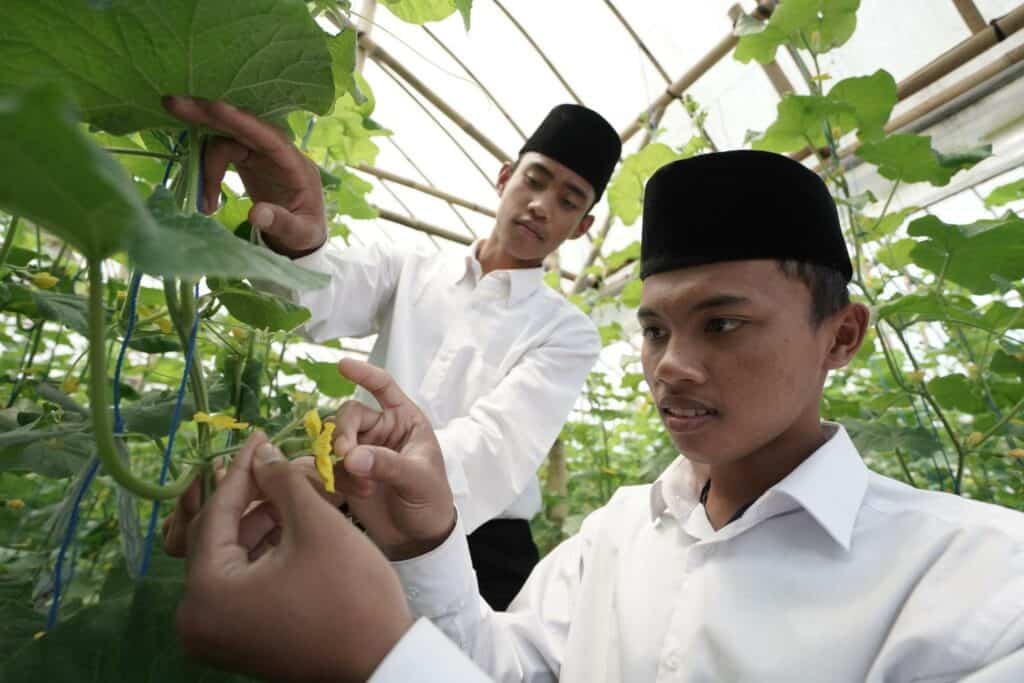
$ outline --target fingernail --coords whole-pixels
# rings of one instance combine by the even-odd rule
[[[273,214],[267,207],[257,207],[252,212],[251,217],[251,221],[254,226],[258,228],[265,228],[270,226],[273,221]]]
[[[365,449],[357,449],[349,453],[345,459],[346,467],[351,473],[364,476],[369,475],[373,465],[374,458],[372,453]]]
[[[257,464],[264,465],[284,460],[284,457],[276,446],[269,441],[257,447],[254,456]]]

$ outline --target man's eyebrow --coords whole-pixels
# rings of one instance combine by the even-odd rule
[[[526,171],[534,171],[542,173],[548,179],[552,178],[554,175],[551,171],[541,164],[535,162],[526,167]]]
[[[581,199],[586,199],[586,194],[584,190],[577,185],[565,181],[564,185],[570,192],[579,195]]]
[[[656,312],[651,309],[646,307],[639,307],[636,314],[638,319],[646,319],[658,317]]]
[[[709,297],[695,304],[691,309],[693,311],[699,311],[714,308],[732,305],[748,304],[752,303],[749,298],[737,295],[727,294],[722,294]]]

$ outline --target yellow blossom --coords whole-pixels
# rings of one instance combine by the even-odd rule
[[[323,429],[313,443],[313,448],[316,468],[324,484],[326,492],[335,493],[333,469],[333,461],[331,457],[332,447],[332,437],[335,426],[334,422],[328,422],[323,425]]]
[[[1008,451],[1007,456],[1015,458],[1024,458],[1024,448],[1015,448]]]
[[[310,439],[315,440],[321,432],[322,427],[320,418],[318,412],[314,409],[307,411],[303,417],[303,422],[306,432]]]
[[[173,328],[171,321],[168,318],[164,317],[156,320],[155,323],[160,330],[165,334],[169,334],[172,332]]]
[[[983,438],[983,433],[975,431],[970,434],[967,438],[966,442],[968,447],[974,447],[978,445],[982,442]]]
[[[925,376],[923,371],[909,371],[904,374],[908,382],[922,382]]]
[[[61,385],[62,390],[67,394],[71,394],[78,390],[80,383],[79,379],[73,376],[68,376],[63,381]]]
[[[214,430],[235,429],[243,429],[249,427],[249,423],[236,421],[232,416],[215,414],[213,416],[202,411],[198,411],[193,415],[193,420],[198,423],[205,423],[210,425]]]
[[[231,336],[238,340],[245,340],[248,335],[247,331],[243,328],[239,327],[233,327],[230,331]]]
[[[34,634],[33,639],[38,640],[42,638],[46,635],[46,631],[39,631]]]
[[[21,509],[25,507],[25,502],[21,499],[11,499],[6,502],[6,506],[11,509],[17,510]]]
[[[116,300],[119,302],[124,302],[127,298],[127,292],[123,290],[119,290],[116,294]]]
[[[42,271],[34,274],[31,279],[34,285],[41,289],[49,289],[55,286],[59,281],[59,279],[46,271]]]

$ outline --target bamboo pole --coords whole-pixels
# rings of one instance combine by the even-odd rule
[[[449,56],[471,79],[504,117],[524,141],[527,139],[527,135],[500,103],[499,103],[494,95],[484,85],[475,74],[462,60],[458,58],[452,50],[442,41],[425,25],[421,27]]]
[[[581,99],[575,92],[543,51],[524,28],[504,6],[499,0],[494,0],[495,4],[533,48],[577,104],[584,105]]]
[[[387,171],[369,165],[361,162],[353,168],[381,179],[387,180],[404,186],[445,201],[493,218],[497,217],[495,211],[448,193]]]
[[[659,73],[667,84],[671,83],[671,79],[667,72],[655,57],[651,51],[616,7],[611,0],[604,0],[607,6],[644,54]]]
[[[387,67],[430,102],[449,119],[500,162],[511,162],[512,158],[495,143],[488,138],[425,84],[388,52],[382,48],[365,32],[357,33],[357,44],[374,61]],[[328,18],[338,29],[353,28],[332,14],[327,14]]]
[[[1018,7],[992,23],[990,29],[977,33],[946,52],[899,83],[897,90],[898,101],[902,101],[945,76],[1024,27],[1024,2]],[[797,160],[802,160],[812,155],[809,147],[790,156]],[[954,89],[947,90],[914,109],[921,108]],[[849,146],[841,150],[841,155],[853,151]],[[1005,63],[1006,55],[992,63]],[[939,104],[928,109],[929,112],[942,105]],[[981,71],[987,71],[990,67],[985,67]],[[904,121],[900,127],[910,122]]]
[[[364,0],[361,8],[359,20],[357,24],[357,34],[363,34],[368,35],[372,29],[377,7],[377,0]],[[366,52],[361,46],[357,51],[355,69],[356,72],[362,73],[365,62]]]
[[[674,100],[680,98],[683,93],[727,55],[731,52],[738,42],[738,37],[731,32],[724,37],[701,59],[674,82],[632,122],[620,133],[620,139],[625,143],[643,127],[643,123],[648,111],[664,108]],[[768,10],[759,4],[754,11],[754,17],[768,17]]]
[[[984,30],[987,26],[983,16],[973,1],[974,0],[953,0],[953,2],[964,21],[972,33],[977,33]]]

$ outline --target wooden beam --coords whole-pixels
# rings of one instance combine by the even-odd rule
[[[357,32],[369,35],[372,29],[377,7],[377,0],[364,0],[358,17]],[[366,51],[360,47],[357,51],[356,58],[355,71],[362,73],[365,62],[366,55]]]
[[[497,217],[495,211],[432,187],[364,163],[353,166],[360,171],[376,177],[393,182],[445,201],[493,218]]]
[[[972,34],[982,31],[988,26],[983,16],[973,1],[974,0],[952,0],[955,6]]]
[[[671,79],[667,72],[655,57],[651,51],[640,37],[613,3],[612,0],[604,0],[606,5],[618,20],[640,49],[659,73],[667,84],[671,83]]]

